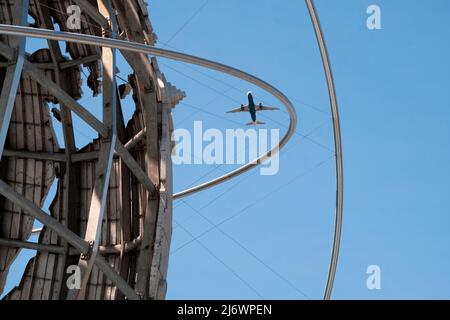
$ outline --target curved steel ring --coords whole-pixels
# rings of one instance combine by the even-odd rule
[[[335,86],[330,61],[326,44],[316,9],[313,0],[305,0],[316,35],[321,54],[329,93],[332,117],[336,157],[336,202],[335,223],[333,245],[327,281],[323,299],[328,301],[331,297],[336,273],[339,255],[342,229],[343,215],[343,207],[344,181],[342,147],[342,141],[340,123],[339,110]]]
[[[278,145],[263,155],[253,161],[242,166],[222,176],[207,182],[179,192],[173,195],[173,200],[191,195],[212,187],[235,177],[250,170],[276,154],[284,147],[294,134],[297,124],[297,115],[294,106],[285,95],[273,86],[262,80],[238,69],[205,59],[169,50],[156,48],[148,45],[121,40],[105,38],[89,35],[57,31],[45,29],[39,29],[28,27],[0,24],[0,34],[19,36],[24,36],[77,43],[96,46],[104,46],[122,50],[154,55],[197,65],[228,74],[249,82],[268,92],[277,98],[286,108],[290,117],[290,124],[287,132]]]

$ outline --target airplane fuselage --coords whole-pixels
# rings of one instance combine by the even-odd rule
[[[248,102],[249,112],[251,116],[253,122],[256,122],[256,105],[255,105],[253,97],[251,93],[250,92],[247,94],[248,98]]]
[[[247,92],[248,103],[247,105],[241,104],[240,108],[237,108],[229,111],[226,113],[238,113],[249,112],[251,117],[251,122],[245,125],[250,126],[265,125],[265,123],[260,121],[257,121],[257,112],[271,110],[279,110],[279,108],[272,107],[268,106],[265,106],[261,103],[257,105],[256,105],[252,94],[249,90],[249,92]]]

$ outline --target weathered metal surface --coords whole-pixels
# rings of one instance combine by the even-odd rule
[[[53,130],[48,108],[47,101],[55,101],[54,97],[27,76],[23,74],[19,87],[9,128],[6,144],[8,149],[32,152],[41,152],[50,153],[59,152],[59,147]],[[35,159],[3,157],[1,161],[1,178],[10,184],[14,189],[39,206],[41,206],[55,177],[55,162]],[[0,237],[19,240],[27,240],[31,232],[35,220],[11,202],[2,198],[0,199],[1,221]],[[10,265],[14,260],[17,254],[17,249],[0,246],[0,291],[3,290]],[[47,60],[49,52],[42,50],[31,56],[31,61],[41,62]],[[45,71],[46,75],[52,77],[52,71]]]
[[[116,110],[117,106],[116,67],[116,50],[106,47],[102,47],[102,65],[103,75],[102,79],[103,105],[103,122],[108,128],[110,133],[108,137],[103,137],[100,143],[100,148],[98,160],[96,167],[95,182],[89,210],[87,227],[84,239],[92,244],[92,251],[88,258],[81,254],[78,264],[80,270],[81,284],[80,289],[74,289],[69,292],[68,298],[81,300],[86,298],[86,288],[98,253],[99,241],[102,231],[102,225],[108,194],[115,146],[117,141],[117,114]],[[116,21],[110,0],[97,0],[100,14],[108,18],[110,23],[108,26],[113,33],[111,36],[115,38],[117,34],[117,28]],[[106,30],[102,30],[105,37],[106,35]]]
[[[136,110],[130,122],[125,125],[119,99],[117,107],[117,120],[118,144],[128,147],[126,163],[122,157],[113,157],[107,201],[102,222],[98,249],[108,264],[144,299],[161,299],[165,296],[168,259],[172,224],[172,174],[171,170],[172,130],[171,110],[185,95],[165,80],[157,65],[156,59],[147,60],[142,56],[138,63],[129,63],[135,72],[130,79]],[[37,206],[42,206],[51,184],[57,179],[57,191],[50,208],[50,215],[63,226],[67,227],[82,240],[86,235],[91,203],[99,164],[98,156],[107,124],[94,123],[102,130],[99,138],[77,151],[61,150],[54,132],[47,102],[68,104],[69,108],[82,97],[80,69],[81,63],[90,70],[88,84],[94,96],[100,93],[102,49],[96,46],[67,43],[67,57],[62,57],[55,42],[49,41],[50,49],[42,49],[28,57],[28,71],[34,64],[33,75],[40,75],[39,83],[23,72],[16,99],[6,144],[6,153],[0,162],[0,178]],[[4,299],[65,299],[71,294],[67,286],[67,267],[78,264],[79,252],[52,230],[44,226],[37,245],[27,244],[35,220],[12,202],[0,196],[0,292],[4,287],[9,268],[16,257],[20,246],[39,249],[35,257],[29,261],[20,284],[6,295]],[[88,9],[82,13],[82,28],[76,32],[100,36],[102,32],[100,13],[96,0],[30,0],[30,15],[34,18],[36,27],[49,28],[49,15],[62,31],[68,31],[66,25],[67,18],[66,9],[69,5],[77,4]],[[153,45],[156,41],[145,4],[142,0],[114,1],[120,36],[130,40]],[[112,274],[106,275],[94,264],[85,292],[85,299],[122,299],[126,296],[111,281]],[[13,0],[1,0],[0,5],[0,23],[12,24],[11,9]],[[66,131],[71,128],[71,110],[62,108],[65,113],[62,118]],[[133,161],[135,166],[133,172],[147,174],[137,178],[128,167]],[[0,36],[0,46],[9,45],[9,38]],[[151,177],[151,188],[141,183]],[[156,76],[164,82],[163,88],[154,80]],[[59,87],[42,87],[50,81]],[[152,109],[144,102],[154,99]],[[122,156],[126,147],[115,151]],[[153,94],[148,89],[148,84],[153,85]],[[60,102],[51,92],[64,99]],[[0,66],[0,85],[3,70]],[[127,57],[132,58],[140,55],[134,54]],[[71,135],[65,133],[65,141]]]
[[[48,8],[48,12],[58,26],[61,31],[68,31],[79,32],[92,35],[101,36],[102,30],[100,26],[88,16],[82,13],[81,22],[81,30],[71,30],[67,28],[67,22],[68,18],[67,11],[68,7],[75,4],[75,2],[70,0],[34,0],[30,2],[30,14],[36,21],[36,26],[39,27],[43,25],[44,18],[39,15],[36,4],[40,4]],[[101,49],[100,47],[71,43],[66,43],[67,52],[73,60],[95,56],[101,58]],[[90,70],[88,85],[93,91],[93,95],[96,96],[100,93],[100,83],[99,78],[101,75],[101,69],[99,61],[97,60],[93,62],[87,62],[83,65]],[[95,4],[96,1],[90,0],[90,2]]]
[[[165,76],[160,71],[156,58],[152,58],[152,64],[156,77],[161,80],[163,87],[159,83],[157,89],[159,104],[161,115],[160,168],[160,179],[161,183],[160,196],[160,204],[156,224],[156,230],[152,263],[150,273],[150,298],[159,300],[164,298],[167,290],[167,278],[170,246],[172,233],[172,203],[173,187],[172,164],[171,158],[173,147],[172,134],[173,130],[172,115],[172,108],[181,100],[185,97],[185,93],[178,90],[169,82],[167,82]]]
[[[26,38],[22,37],[10,38],[10,46],[16,50],[15,57],[7,62],[6,71],[4,74],[3,83],[0,93],[0,157],[2,156],[8,132],[9,123],[11,119],[11,115],[13,110],[18,87],[21,79],[21,75],[25,58],[26,42]],[[15,23],[26,27],[28,16],[29,0],[17,0],[12,10],[12,16]]]

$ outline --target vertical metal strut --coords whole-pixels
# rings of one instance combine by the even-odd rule
[[[74,290],[69,292],[68,299],[75,299],[84,300],[86,295],[86,290],[88,283],[98,252],[104,215],[107,207],[107,200],[115,147],[117,141],[116,80],[116,49],[107,47],[102,47],[103,103],[103,122],[108,128],[109,133],[107,137],[102,138],[96,172],[96,180],[92,195],[85,238],[86,241],[91,244],[90,252],[87,256],[81,255],[78,264],[82,278],[80,290]],[[110,30],[114,39],[117,31],[114,12],[110,0],[98,0],[99,12],[103,15],[109,17],[110,25],[108,29],[103,29],[103,36],[106,38]]]

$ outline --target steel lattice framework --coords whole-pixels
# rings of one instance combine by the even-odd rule
[[[1,123],[0,145],[1,159],[0,184],[2,219],[0,234],[0,293],[4,286],[8,270],[21,247],[39,250],[38,255],[30,261],[20,285],[7,295],[6,299],[160,299],[165,297],[167,267],[171,233],[172,200],[193,194],[232,178],[255,167],[285,146],[295,132],[297,121],[295,109],[286,96],[268,83],[237,69],[208,60],[154,47],[155,40],[145,4],[142,0],[119,1],[111,0],[76,0],[68,1],[32,0],[8,1],[0,3],[5,14],[0,16],[0,53],[5,59],[0,79],[3,83],[0,99]],[[170,137],[173,130],[171,110],[186,95],[168,83],[159,70],[156,58],[148,59],[149,54],[195,64],[235,76],[254,84],[274,95],[286,108],[290,116],[289,130],[277,146],[254,161],[207,183],[173,194],[171,164],[172,141]],[[336,269],[342,220],[342,157],[338,108],[328,55],[313,2],[306,0],[320,46],[330,93],[336,145],[337,201],[335,238],[325,299],[330,297]],[[81,98],[81,64],[90,69],[88,84],[94,95],[103,93],[102,122],[96,118],[77,101]],[[80,150],[75,147],[72,111],[99,133],[99,138]],[[76,3],[84,10],[81,32],[67,32],[64,8]],[[118,48],[133,70],[128,84],[116,87],[116,52]],[[48,102],[59,103],[60,110],[51,110],[62,124],[65,149],[59,148],[47,106]],[[66,289],[67,267],[75,265],[81,270],[81,288],[76,290]],[[124,123],[120,101],[131,91],[136,108],[130,123]],[[48,48],[26,55],[24,36],[47,39]],[[58,178],[58,192],[52,204],[50,217],[41,208],[51,183]],[[27,242],[35,218],[44,224],[38,243]],[[66,41],[70,58],[63,57],[58,41]],[[36,20],[32,27],[27,27],[28,13]],[[54,31],[55,23],[61,31]]]
[[[30,55],[25,52],[26,37],[0,36],[0,46],[3,66],[0,70],[1,98],[1,157],[0,189],[4,196],[0,200],[0,292],[3,290],[10,266],[21,248],[35,249],[39,253],[28,264],[20,285],[7,294],[5,299],[149,299],[162,299],[165,295],[168,254],[171,236],[172,192],[171,154],[172,108],[186,95],[168,83],[159,70],[157,60],[141,53],[122,52],[133,71],[126,85],[116,86],[116,49],[94,45],[67,43],[68,58],[63,54],[58,41],[48,40],[48,48],[41,49]],[[119,34],[129,41],[153,45],[156,39],[143,1],[100,1],[0,0],[0,24],[28,26],[28,15],[34,18],[33,28],[67,31],[67,7],[76,4],[83,9],[80,34],[115,38]],[[89,69],[88,84],[94,96],[101,94],[103,102],[101,122],[78,102],[81,97],[81,64]],[[99,132],[99,138],[80,150],[76,149],[72,112],[77,114]],[[66,283],[68,275],[66,268],[78,265],[81,274],[81,290],[68,290]],[[135,105],[134,115],[128,123],[124,123],[120,99],[132,92]],[[58,103],[60,108],[51,110],[63,126],[64,150],[59,147],[48,105]],[[48,215],[40,209],[55,178],[59,184]],[[46,225],[40,233],[38,243],[28,242],[35,218]]]

